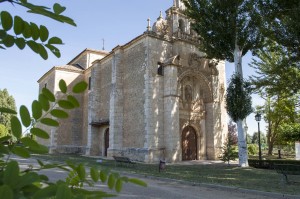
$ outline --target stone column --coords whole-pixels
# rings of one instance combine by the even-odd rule
[[[87,140],[86,153],[85,151],[86,155],[91,155],[92,139],[92,124],[91,126],[92,120],[92,106],[93,94],[92,96],[93,91],[89,91],[91,92],[87,95],[89,95],[88,106],[88,125]]]
[[[169,64],[164,66],[164,131],[166,151],[165,156],[166,154],[166,161],[171,162],[181,161],[181,153],[180,148],[181,144],[180,142],[179,121],[179,97],[177,92],[178,76],[178,66],[173,64]]]
[[[207,153],[206,146],[207,148],[206,141],[206,130],[205,126],[206,122],[205,118],[202,118],[200,122],[200,127],[202,135],[201,137],[200,146],[200,159],[202,160],[206,160],[207,158]]]
[[[109,142],[108,157],[119,154],[122,148],[123,128],[123,90],[122,83],[123,85],[122,76],[123,76],[122,69],[122,62],[121,64],[122,56],[122,52],[120,48],[115,50],[113,57],[112,64],[112,81],[110,97],[110,118],[109,116],[110,124],[110,133]]]
[[[215,153],[214,142],[215,144],[214,127],[214,104],[212,101],[211,103],[207,103],[205,104],[206,110],[205,124],[206,134],[206,151],[207,157],[210,161],[211,160],[215,159]]]

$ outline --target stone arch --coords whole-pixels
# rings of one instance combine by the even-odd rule
[[[184,93],[182,86],[182,82],[185,78],[196,78],[202,85],[203,91],[206,91],[206,97],[204,100],[205,103],[214,101],[213,100],[213,92],[212,90],[210,81],[200,72],[192,71],[193,70],[189,70],[184,72],[178,77],[178,88],[177,86],[178,95],[180,96],[180,100],[183,100],[183,98],[181,97]],[[188,84],[189,83],[185,84],[188,85]],[[190,86],[192,86],[191,83]]]

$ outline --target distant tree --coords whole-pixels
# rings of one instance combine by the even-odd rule
[[[297,98],[296,96],[292,97],[287,97],[284,95],[278,95],[271,98],[267,98],[266,104],[262,106],[258,106],[257,109],[258,110],[262,113],[263,113],[265,122],[268,123],[267,141],[268,149],[268,155],[272,155],[273,151],[274,144],[281,144],[280,133],[280,126],[285,123],[294,123],[299,119],[299,115],[297,112],[296,103],[297,105]]]
[[[247,143],[247,144],[251,144],[252,142],[252,136],[251,135],[247,133],[246,137]]]
[[[234,61],[236,74],[243,82],[242,61],[242,57],[250,50],[258,48],[262,43],[262,39],[259,28],[260,26],[258,18],[260,17],[256,11],[257,2],[250,0],[238,0],[234,1],[230,0],[183,0],[187,8],[186,13],[193,21],[192,24],[192,28],[198,33],[200,40],[200,50],[206,53],[207,57],[222,60],[226,60],[230,62]],[[239,162],[240,166],[248,166],[248,159],[246,143],[246,139],[243,128],[243,116],[239,116],[237,121],[238,131]]]
[[[0,88],[0,107],[3,107],[11,109],[15,111],[16,111],[15,99],[8,93],[7,89],[3,89],[2,91]],[[11,123],[10,121],[12,116],[11,114],[3,113],[1,114],[0,115],[0,124],[3,124],[9,132],[11,129]]]
[[[231,143],[234,145],[237,145],[238,141],[237,132],[236,124],[233,123],[233,121],[230,121],[228,125],[228,135],[231,139]]]
[[[254,132],[253,136],[252,137],[252,144],[258,144],[258,132]],[[264,133],[260,132],[260,138],[261,144],[266,144],[267,139]]]

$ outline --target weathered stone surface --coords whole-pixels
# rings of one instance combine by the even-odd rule
[[[51,134],[51,140],[45,143],[51,148],[52,152],[67,153],[83,153],[88,155],[105,156],[126,156],[134,160],[146,162],[157,162],[161,159],[171,162],[181,161],[183,157],[192,157],[198,159],[218,159],[227,131],[226,112],[224,102],[225,80],[225,62],[206,59],[204,54],[197,49],[197,36],[190,29],[189,20],[183,16],[184,5],[174,0],[175,6],[166,11],[167,15],[165,19],[159,18],[153,31],[149,29],[144,33],[123,46],[118,46],[109,53],[93,50],[85,50],[65,66],[52,69],[39,80],[40,89],[46,84],[56,95],[60,95],[58,89],[58,82],[60,78],[64,78],[70,87],[79,81],[83,80],[87,81],[91,78],[90,90],[75,97],[81,102],[81,107],[70,112],[71,117],[63,121],[59,128],[46,128]],[[195,139],[191,141],[188,135],[194,131]],[[189,142],[195,142],[191,150]],[[106,132],[110,135],[105,139]],[[184,129],[189,131],[183,134]],[[77,68],[78,64],[83,68]],[[158,66],[161,70],[158,74]],[[193,152],[193,156],[188,155]]]

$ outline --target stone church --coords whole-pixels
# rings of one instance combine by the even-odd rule
[[[224,61],[209,60],[204,58],[204,53],[200,52],[197,47],[199,43],[198,37],[190,28],[190,21],[184,14],[184,5],[178,0],[174,0],[173,6],[166,11],[166,18],[161,14],[153,25],[148,19],[148,26],[144,33],[121,46],[117,46],[109,52],[98,50],[86,49],[65,65],[53,67],[38,80],[40,90],[45,87],[52,91],[58,96],[60,95],[58,84],[59,80],[64,79],[70,87],[80,81],[84,80],[89,83],[89,89],[84,93],[76,96],[82,107],[69,112],[70,118],[60,121],[60,127],[42,127],[50,133],[50,140],[39,140],[42,144],[48,145],[51,153],[75,153],[93,156],[125,156],[137,161],[148,162],[155,162],[162,160],[173,162],[188,160],[211,159],[218,159],[227,131],[227,117],[224,100],[225,86],[225,65]]]

